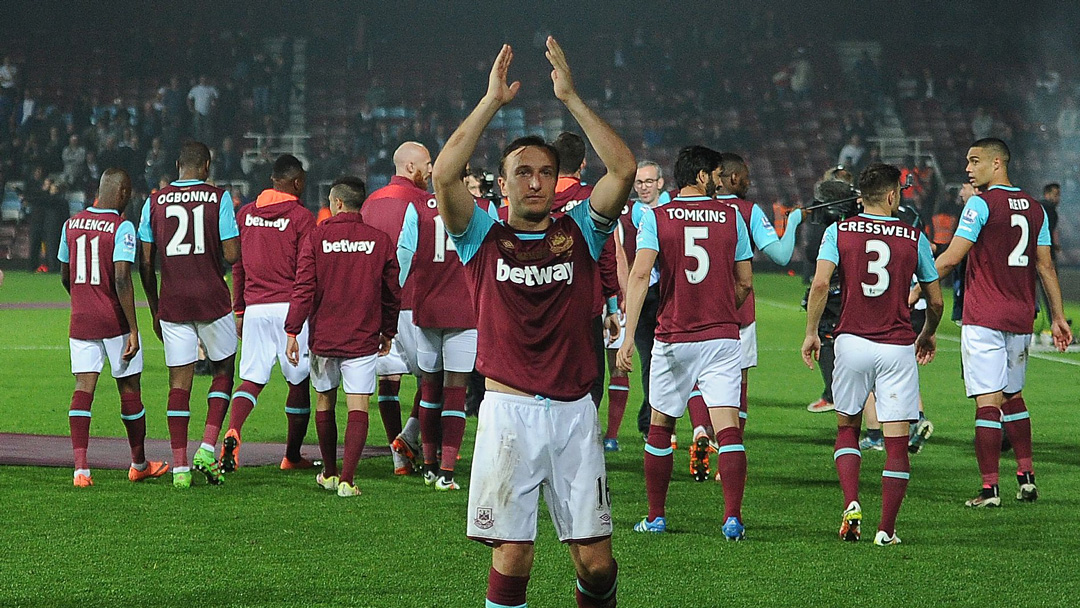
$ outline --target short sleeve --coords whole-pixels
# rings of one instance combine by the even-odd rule
[[[231,195],[228,191],[224,191],[221,200],[219,208],[219,233],[221,241],[225,241],[239,236],[239,231],[235,216],[235,212]]]
[[[448,232],[454,244],[462,264],[466,264],[475,256],[495,221],[486,213],[474,204],[473,214],[468,225],[463,233],[459,234]]]
[[[982,229],[989,217],[989,209],[984,199],[979,196],[972,196],[967,202],[961,214],[955,234],[972,242],[976,242],[980,234]]]
[[[918,252],[918,258],[916,272],[916,277],[920,283],[927,283],[939,279],[939,275],[936,269],[933,254],[928,239],[921,233],[919,233]]]
[[[397,246],[400,249],[404,249],[410,252],[415,252],[417,249],[419,220],[417,211],[413,203],[409,203],[403,219],[402,229],[398,239]]]
[[[136,236],[134,226],[128,221],[123,221],[118,227],[114,237],[113,262],[125,262],[134,263],[136,256]]]
[[[148,197],[141,211],[138,232],[138,237],[141,242],[153,243],[153,235],[150,223],[150,198]]]
[[[648,205],[637,201],[633,206],[631,212],[631,222],[635,228],[639,228],[645,210],[649,209]]]
[[[775,229],[762,210],[755,203],[752,207],[749,227],[754,246],[758,249],[763,249],[774,243],[779,241]]]
[[[833,222],[825,231],[819,249],[817,260],[824,260],[832,262],[834,264],[839,265],[839,255],[837,243],[837,224]]]
[[[659,252],[658,232],[654,209],[646,208],[642,213],[636,239],[636,250],[649,249]]]
[[[1045,209],[1042,209],[1043,219],[1042,227],[1040,229],[1037,240],[1037,246],[1051,246],[1052,244],[1051,236],[1049,228],[1049,221]]]
[[[737,239],[735,258],[736,261],[743,261],[752,259],[753,253],[746,225],[742,218],[741,213],[735,212],[738,238]]]
[[[590,253],[594,260],[598,260],[605,243],[617,225],[617,220],[606,227],[601,227],[593,216],[596,212],[592,208],[590,199],[586,199],[565,214],[572,218],[586,238]]]
[[[70,259],[70,255],[66,237],[67,223],[65,220],[63,227],[57,255],[58,260],[63,263],[69,263]]]
[[[498,221],[498,205],[493,201],[488,201],[487,213],[493,220]]]

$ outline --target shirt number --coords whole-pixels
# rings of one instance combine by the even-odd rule
[[[434,253],[433,262],[444,262],[445,260],[447,251],[452,251],[456,252],[456,248],[453,242],[446,233],[444,223],[441,216],[434,216],[435,229],[434,234]]]
[[[1027,250],[1030,233],[1030,229],[1027,217],[1021,214],[1013,214],[1011,217],[1011,226],[1021,228],[1021,233],[1019,241],[1008,257],[1008,265],[1014,267],[1027,267],[1029,263],[1029,257],[1023,253]]]
[[[869,297],[877,297],[883,294],[888,288],[890,284],[890,276],[886,267],[891,258],[891,251],[887,243],[876,239],[866,240],[865,249],[866,253],[877,253],[877,258],[868,262],[868,273],[876,276],[877,280],[873,284],[861,283],[864,296]]]
[[[697,262],[697,268],[692,271],[688,269],[684,270],[689,284],[699,284],[706,278],[710,268],[710,262],[707,250],[703,247],[696,244],[696,240],[707,240],[709,235],[708,227],[689,227],[684,227],[684,253],[687,257],[694,258]]]
[[[204,205],[199,205],[191,209],[189,218],[187,209],[178,205],[167,206],[164,215],[168,218],[175,218],[179,221],[176,231],[166,247],[165,252],[167,256],[180,256],[193,254],[201,254],[205,252],[205,227],[204,220],[205,212]],[[187,237],[189,225],[193,225],[193,244],[184,242]]]
[[[87,283],[87,259],[86,252],[87,236],[84,234],[76,238],[76,269],[75,284],[83,284]],[[92,285],[100,285],[101,281],[101,277],[99,261],[99,241],[100,237],[96,236],[89,240],[90,247],[89,270],[89,283]]]

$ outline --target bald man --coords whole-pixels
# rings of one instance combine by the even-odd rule
[[[70,295],[72,304],[69,337],[72,371],[77,381],[69,412],[69,419],[75,464],[74,487],[88,487],[93,485],[87,460],[91,407],[98,378],[107,357],[120,394],[122,419],[127,432],[132,459],[127,478],[134,482],[163,475],[170,467],[164,462],[147,462],[144,455],[145,414],[140,395],[140,382],[143,360],[135,310],[132,271],[136,255],[136,238],[134,226],[121,214],[131,195],[131,179],[122,169],[106,169],[100,180],[98,198],[94,205],[65,222],[59,248],[63,285]]]
[[[393,449],[395,474],[409,476],[415,469],[415,462],[420,452],[419,447],[421,391],[417,391],[408,423],[402,429],[399,396],[401,374],[420,375],[416,352],[418,331],[412,321],[413,291],[410,280],[402,286],[398,330],[390,354],[378,359],[379,392],[378,403],[388,441]],[[395,244],[401,232],[406,212],[411,203],[415,208],[426,207],[435,197],[427,190],[433,165],[427,148],[416,142],[405,142],[398,147],[394,154],[395,174],[388,185],[371,193],[361,208],[361,214],[363,221],[387,234]],[[441,399],[441,386],[434,392],[424,399],[431,409],[438,409]],[[431,432],[438,433],[438,429],[434,426]]]

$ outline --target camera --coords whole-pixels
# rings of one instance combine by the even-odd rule
[[[495,190],[495,175],[485,170],[479,178],[479,187],[482,197],[490,201],[497,201],[498,199]]]
[[[811,221],[816,224],[826,226],[838,221],[854,216],[862,210],[859,201],[860,192],[846,181],[834,178],[821,181],[815,185],[814,194],[814,203],[808,209],[811,213]]]

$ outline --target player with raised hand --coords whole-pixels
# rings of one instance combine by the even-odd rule
[[[209,149],[202,142],[190,141],[183,144],[177,164],[179,179],[151,195],[142,210],[138,236],[142,244],[141,279],[154,320],[155,331],[164,344],[166,364],[169,368],[168,424],[173,457],[174,487],[190,488],[191,477],[187,453],[188,426],[194,366],[201,341],[210,362],[212,378],[208,395],[208,409],[202,442],[191,461],[192,466],[206,476],[208,483],[220,485],[225,479],[215,455],[217,440],[226,415],[232,389],[237,338],[229,289],[224,279],[222,260],[231,265],[240,259],[240,243],[231,194],[227,191],[207,183],[211,160]],[[161,271],[161,290],[159,295],[156,271]]]
[[[704,146],[689,146],[680,150],[673,173],[680,193],[664,207],[645,210],[637,236],[637,252],[627,284],[627,338],[618,354],[618,365],[628,373],[632,369],[635,333],[653,265],[659,263],[659,314],[651,360],[649,394],[652,414],[644,458],[649,514],[633,527],[636,532],[661,533],[666,531],[665,504],[673,466],[671,438],[676,419],[684,414],[695,383],[707,407],[718,440],[718,466],[723,482],[725,508],[723,534],[730,540],[742,540],[745,534],[741,511],[746,475],[746,459],[739,419],[740,352],[738,310],[752,290],[751,248],[746,226],[735,207],[714,198],[719,180],[721,154]]]
[[[368,412],[370,397],[375,391],[377,358],[389,353],[397,326],[400,303],[399,270],[393,243],[385,233],[364,223],[360,213],[365,197],[364,189],[354,182],[335,185],[329,195],[332,217],[315,228],[300,249],[295,280],[284,325],[287,336],[286,357],[296,367],[300,359],[299,335],[308,324],[311,382],[318,394],[316,408],[316,427],[323,459],[323,470],[316,477],[316,482],[325,489],[335,491],[339,497],[352,497],[361,494],[353,479],[367,437],[369,424]],[[344,456],[339,476],[337,465],[337,432],[335,409],[339,385],[344,389],[348,414],[344,445]]]
[[[514,51],[504,44],[490,72],[487,94],[449,139],[437,160],[433,175],[440,216],[455,242],[477,310],[478,344],[476,368],[486,377],[486,392],[480,412],[469,494],[468,536],[493,546],[486,605],[495,607],[524,606],[533,557],[538,502],[541,485],[559,538],[568,544],[578,577],[576,595],[578,606],[615,606],[617,565],[612,556],[610,503],[596,411],[589,394],[598,373],[590,337],[591,307],[581,305],[592,301],[601,249],[615,226],[630,191],[635,172],[634,157],[620,138],[577,94],[564,53],[553,38],[546,39],[555,95],[575,118],[608,171],[596,184],[589,199],[555,220],[550,215],[561,161],[553,148],[537,136],[520,138],[507,145],[500,164],[500,188],[510,201],[506,223],[497,222],[477,206],[460,177],[483,132],[498,110],[515,98],[521,83],[506,84]]]
[[[876,545],[899,544],[894,525],[910,476],[908,442],[910,423],[918,419],[919,388],[917,363],[928,363],[936,353],[935,334],[944,307],[929,242],[924,235],[894,216],[900,203],[900,169],[879,163],[866,168],[858,178],[864,212],[827,227],[819,251],[815,276],[808,297],[806,335],[800,354],[811,369],[822,348],[817,328],[828,297],[830,277],[839,268],[842,297],[840,317],[836,330],[833,390],[838,421],[834,458],[846,506],[839,531],[841,540],[858,541],[862,517],[858,488],[861,457],[858,442],[863,408],[871,391],[877,396],[877,412],[885,438],[886,459],[882,476],[882,516],[874,541]],[[927,318],[921,333],[916,336],[911,324],[908,300],[911,276],[916,277],[928,301]]]
[[[256,405],[260,393],[268,382],[275,360],[289,387],[284,409],[288,420],[286,452],[280,464],[281,469],[311,468],[313,463],[302,458],[300,452],[310,419],[310,389],[306,326],[300,333],[301,352],[297,366],[288,365],[285,353],[287,339],[283,327],[294,282],[299,249],[315,225],[315,220],[301,202],[306,183],[306,174],[300,160],[288,153],[276,159],[271,175],[272,188],[262,192],[254,203],[241,208],[237,217],[242,250],[248,253],[233,266],[234,290],[233,304],[238,335],[241,339],[240,384],[233,397],[228,430],[223,441],[221,464],[225,473],[237,469],[242,425]]]
[[[131,195],[131,181],[122,169],[110,168],[102,173],[96,203],[65,222],[58,253],[62,282],[71,297],[71,317],[69,335],[72,372],[77,382],[68,413],[75,464],[73,486],[86,487],[94,485],[87,461],[91,408],[98,379],[107,358],[120,395],[122,419],[127,433],[132,459],[127,478],[133,482],[163,475],[170,468],[165,462],[146,462],[144,449],[145,429],[145,411],[141,399],[140,379],[143,366],[143,355],[137,323],[131,270],[136,258],[137,248],[134,226],[121,215]]]
[[[982,489],[978,496],[966,502],[967,507],[998,507],[1001,503],[999,493],[999,465],[1003,428],[1013,448],[1017,463],[1018,501],[1035,501],[1038,496],[1033,469],[1030,418],[1022,392],[1026,375],[1027,353],[1033,329],[1036,302],[1035,279],[1038,274],[1050,305],[1051,329],[1055,346],[1063,352],[1072,341],[1072,333],[1064,315],[1060,286],[1051,253],[1051,241],[1046,214],[1038,200],[1011,184],[1008,174],[1010,151],[1001,139],[988,138],[975,141],[968,151],[966,171],[971,184],[981,193],[967,199],[956,232],[948,248],[936,261],[938,272],[945,277],[966,257],[961,342],[964,380],[967,394],[976,402],[975,452],[982,478]]]

